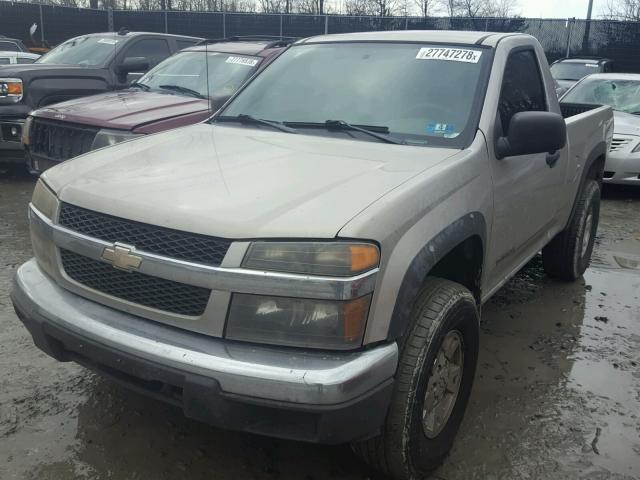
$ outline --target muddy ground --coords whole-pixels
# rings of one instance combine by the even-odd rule
[[[484,307],[480,362],[469,408],[451,455],[434,477],[438,479],[640,479],[640,189],[608,188],[605,193],[594,262],[582,280],[574,284],[557,283],[544,276],[537,258]],[[178,410],[115,386],[73,364],[59,364],[38,351],[13,312],[7,293],[16,267],[31,256],[25,212],[34,181],[22,174],[0,174],[0,479],[229,479],[369,479],[369,474],[346,447],[322,447],[218,430],[184,418]]]

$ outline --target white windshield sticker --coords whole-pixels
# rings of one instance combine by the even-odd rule
[[[236,64],[245,66],[252,67],[256,66],[258,62],[258,59],[252,58],[240,57],[234,56],[230,56],[226,59],[226,63]]]
[[[585,64],[585,67],[596,68],[598,68],[598,65],[596,64]]]
[[[421,48],[416,56],[416,59],[429,60],[439,60],[454,61],[468,63],[478,63],[483,52],[477,50],[473,50],[456,48]]]
[[[97,42],[103,44],[114,45],[118,43],[118,40],[106,38],[102,38]]]

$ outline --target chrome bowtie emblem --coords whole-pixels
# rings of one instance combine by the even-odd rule
[[[131,249],[119,245],[115,245],[112,247],[106,247],[103,251],[101,258],[112,265],[114,267],[121,270],[130,271],[138,269],[142,261],[141,257],[135,255],[131,253]]]

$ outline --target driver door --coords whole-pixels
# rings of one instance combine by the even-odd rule
[[[533,254],[554,227],[561,203],[561,192],[566,166],[566,148],[552,154],[545,153],[507,157],[500,160],[493,158],[491,167],[494,185],[494,220],[493,225],[491,265],[495,278],[500,279],[512,273]],[[537,54],[532,47],[517,47],[511,51],[507,59],[496,117],[496,132],[500,137],[508,132],[510,120],[516,113],[526,111],[549,111],[549,95],[555,95],[554,91],[546,92]]]

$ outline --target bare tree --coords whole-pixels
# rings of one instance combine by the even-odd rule
[[[604,17],[611,19],[633,21],[640,21],[640,0],[609,0],[607,4],[604,8]]]
[[[437,0],[413,0],[414,4],[419,10],[422,17],[427,17],[432,16],[440,11],[441,5]]]

